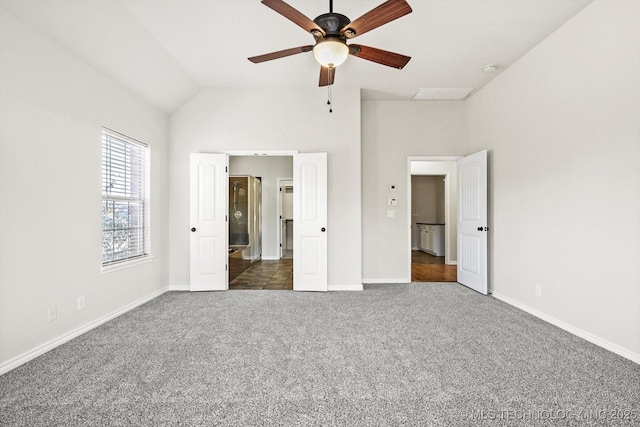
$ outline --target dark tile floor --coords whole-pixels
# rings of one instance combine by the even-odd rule
[[[260,260],[253,263],[250,268],[229,283],[229,290],[258,290],[262,289],[283,290],[293,290],[293,259],[281,259],[283,260],[266,261]]]

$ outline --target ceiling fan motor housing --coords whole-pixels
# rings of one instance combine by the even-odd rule
[[[327,37],[342,38],[341,31],[342,29],[351,22],[349,18],[344,15],[336,13],[327,13],[319,16],[314,19],[314,22],[321,28],[325,31]]]

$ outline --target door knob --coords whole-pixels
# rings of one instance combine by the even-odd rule
[[[321,232],[325,232],[326,230],[325,226],[324,228],[323,226],[321,229]]]
[[[191,232],[196,232],[196,228],[194,227],[192,227],[191,230]]]

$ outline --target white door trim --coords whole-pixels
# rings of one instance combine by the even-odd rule
[[[246,156],[250,157],[255,156],[293,156],[299,152],[298,150],[226,150],[221,152],[230,156]]]

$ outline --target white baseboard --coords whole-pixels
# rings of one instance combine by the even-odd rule
[[[167,292],[170,288],[163,288],[148,295],[113,312],[97,319],[85,325],[64,334],[37,347],[8,360],[0,365],[0,375],[4,374],[69,341],[119,316]]]
[[[282,259],[276,256],[272,256],[266,257],[267,256],[262,256],[262,260],[269,261],[278,261]]]
[[[498,293],[492,293],[493,297],[522,310],[577,336],[634,362],[640,365],[640,354],[634,352],[616,344],[567,323],[538,310],[521,303],[513,299]]]
[[[406,278],[392,278],[374,279],[370,278],[372,279],[362,279],[363,284],[400,284],[411,283],[410,279]]]
[[[170,291],[190,291],[190,286],[188,285],[170,285],[168,289]]]
[[[330,291],[363,291],[363,287],[362,284],[354,284],[352,285],[329,285],[327,290]]]

